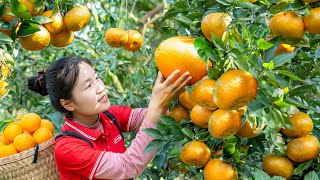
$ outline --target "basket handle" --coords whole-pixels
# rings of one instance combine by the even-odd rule
[[[36,163],[38,159],[39,148],[39,144],[36,144],[35,149],[35,151],[32,163]]]

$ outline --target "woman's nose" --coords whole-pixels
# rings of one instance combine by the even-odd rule
[[[97,93],[99,94],[104,91],[105,87],[103,82],[101,81],[97,83]]]

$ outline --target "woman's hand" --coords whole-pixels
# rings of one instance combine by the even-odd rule
[[[179,70],[175,70],[165,81],[160,71],[158,72],[158,76],[154,85],[146,116],[146,119],[154,123],[155,123],[159,120],[159,116],[165,114],[168,108],[170,101],[172,100],[178,95],[182,92],[183,92],[185,87],[191,79],[193,77],[189,76],[189,72],[187,72],[182,75],[178,78]]]

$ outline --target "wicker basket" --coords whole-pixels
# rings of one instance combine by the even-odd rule
[[[34,159],[35,148],[30,149],[8,157],[0,158],[0,180],[9,180],[13,179],[22,180],[51,180],[58,180],[59,176],[56,165],[53,153],[54,139],[53,137],[52,139],[39,145],[38,153],[38,157],[36,163],[32,163]]]

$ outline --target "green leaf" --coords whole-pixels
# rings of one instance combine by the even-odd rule
[[[187,2],[183,1],[176,1],[178,2],[174,3],[173,7],[178,11],[181,12],[187,11],[189,8],[189,6]]]
[[[194,135],[192,131],[186,128],[183,128],[181,129],[184,134],[191,139],[194,139]]]
[[[18,17],[20,17],[26,19],[31,19],[32,17],[26,6],[22,4],[17,0],[10,0],[10,5],[12,13]]]
[[[181,151],[182,147],[182,141],[180,141],[176,143],[175,144],[171,150],[169,151],[168,158],[172,158],[173,157],[178,156]]]
[[[273,45],[273,44],[268,42],[264,39],[260,38],[257,43],[259,49],[266,50],[272,47]]]
[[[284,38],[282,41],[283,44],[289,44],[294,46],[295,47],[310,47],[310,44],[309,39],[305,38]]]
[[[145,131],[145,132],[152,137],[156,139],[163,139],[163,135],[156,129],[151,128],[147,128],[143,130]]]
[[[264,62],[268,62],[266,63],[270,62],[270,61],[274,55],[279,45],[281,38],[282,40],[281,36],[278,36],[276,37],[269,41],[269,42],[273,44],[273,47],[270,48],[265,51],[264,52]]]
[[[52,17],[56,15],[58,12],[59,14],[59,0],[56,0],[55,3],[51,16]]]
[[[175,9],[171,9],[169,10],[165,13],[165,14],[162,19],[162,21],[166,21],[165,20],[174,16],[178,14],[179,12]]]
[[[216,36],[215,34],[211,33],[211,35],[214,45],[220,50],[225,50],[225,46],[220,37]]]
[[[306,176],[305,174],[304,180],[319,180],[319,178],[317,174],[316,175],[315,171],[313,171],[309,172]]]
[[[1,32],[0,33],[0,42],[8,43],[9,42],[13,42],[13,41],[10,37],[5,34]]]
[[[293,80],[303,81],[301,80],[303,79],[301,79],[297,76],[289,71],[283,70],[278,70],[278,73],[282,74],[289,77]]]
[[[40,27],[38,25],[28,24],[21,24],[21,25],[17,33],[17,35],[21,37],[28,36],[29,36],[35,33],[36,32],[40,31]]]
[[[254,174],[254,179],[257,180],[270,180],[271,179],[269,175],[263,171],[257,168],[256,167]]]
[[[227,0],[216,0],[217,2],[223,5],[230,6],[231,4],[231,2]]]
[[[296,55],[297,52],[293,52],[291,53],[284,53],[279,55],[275,57],[273,61],[274,61],[274,67],[278,67],[293,59]]]
[[[300,95],[304,95],[312,91],[313,87],[313,85],[299,85],[297,86],[296,86],[289,91],[288,93],[291,95],[300,96]]]
[[[36,16],[32,18],[33,20],[37,21],[41,24],[45,24],[53,21],[51,20],[53,19],[44,16],[38,15],[40,16]]]
[[[173,118],[169,116],[162,115],[161,117],[160,115],[160,119],[162,123],[168,125],[168,126],[172,126],[173,124],[177,124],[174,118]]]
[[[318,58],[319,60],[320,56],[320,46],[318,46],[315,52],[315,58]]]
[[[176,140],[181,140],[185,138],[185,136],[184,132],[183,132],[178,124],[173,124],[170,126],[172,137]]]
[[[275,14],[282,11],[286,10],[288,3],[289,2],[281,2],[279,3],[278,3],[274,5],[270,8],[270,12],[271,14]]]
[[[219,69],[217,69],[219,68],[215,66],[215,67],[209,69],[208,73],[208,77],[211,79],[215,79],[215,80],[219,78],[220,77],[220,73],[221,73]]]
[[[166,135],[170,133],[170,128],[166,125],[160,122],[157,122],[156,124],[157,130],[161,132],[161,134]]]
[[[242,53],[237,49],[234,48],[230,50],[228,54],[228,55],[232,56],[232,58],[234,62],[237,66],[238,67],[241,69],[248,71],[249,70],[249,66],[247,61],[243,58]]]
[[[286,180],[286,179],[280,176],[275,176],[270,179],[272,180]]]
[[[174,19],[179,22],[187,26],[191,26],[190,25],[192,22],[189,18],[181,14],[178,14]]]
[[[163,141],[163,140],[158,139],[154,139],[154,140],[150,142],[144,150],[144,154],[148,153],[153,152],[160,149],[162,145]]]
[[[297,175],[301,173],[306,169],[310,167],[312,164],[313,160],[310,160],[301,164],[296,168],[295,169],[293,173],[295,175]]]

